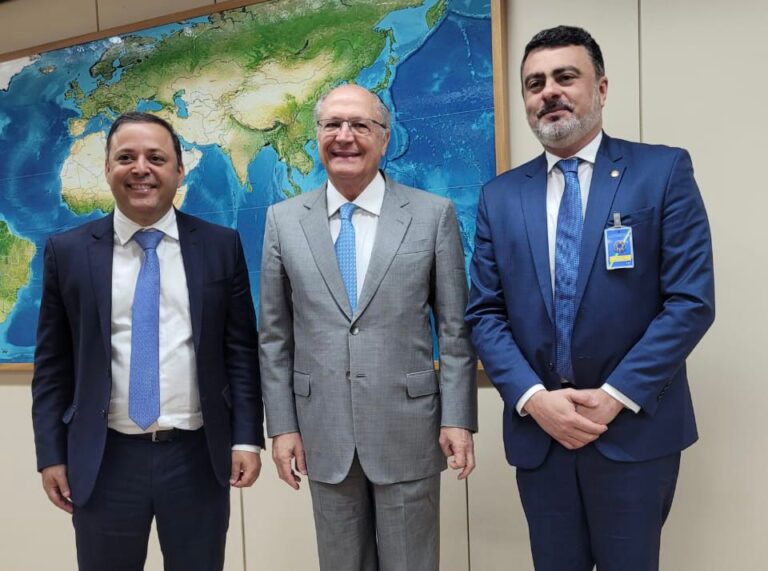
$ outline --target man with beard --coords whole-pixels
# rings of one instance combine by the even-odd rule
[[[620,570],[625,571],[657,569],[661,529],[671,506],[679,467],[680,451],[698,439],[684,362],[714,319],[713,272],[709,226],[688,153],[681,149],[632,143],[612,138],[602,132],[602,111],[608,88],[601,51],[594,39],[581,28],[561,26],[538,33],[526,46],[521,69],[522,90],[528,121],[546,153],[494,179],[483,188],[478,209],[476,244],[471,270],[471,294],[466,317],[473,341],[489,377],[505,401],[504,436],[507,460],[517,468],[517,483],[528,522],[535,569],[557,571]]]

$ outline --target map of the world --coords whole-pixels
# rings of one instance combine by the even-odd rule
[[[376,91],[393,111],[392,139],[383,165],[388,174],[400,182],[451,198],[456,205],[466,254],[471,255],[475,210],[480,186],[495,175],[490,0],[273,0],[0,63],[0,363],[26,363],[33,359],[42,274],[42,254],[48,236],[107,214],[114,204],[104,177],[105,136],[112,121],[121,111],[152,111],[171,121],[182,139],[187,176],[175,203],[181,210],[239,230],[243,238],[255,302],[258,298],[259,270],[266,209],[273,203],[320,186],[326,177],[318,157],[312,111],[317,98],[331,86],[351,81]]]

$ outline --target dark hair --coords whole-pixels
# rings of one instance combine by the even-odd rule
[[[107,155],[109,155],[110,147],[113,136],[120,126],[129,123],[151,123],[159,125],[168,131],[171,136],[179,168],[183,166],[181,144],[178,136],[170,123],[158,116],[150,113],[142,112],[128,112],[120,115],[112,124],[107,137],[106,148]]]
[[[597,79],[605,75],[604,61],[600,47],[590,34],[584,29],[577,27],[560,25],[556,27],[540,31],[526,44],[520,70],[531,52],[541,49],[554,48],[570,46],[581,46],[585,48],[591,59]]]

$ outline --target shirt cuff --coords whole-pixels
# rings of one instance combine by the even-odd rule
[[[605,382],[600,388],[622,404],[626,408],[630,410],[635,414],[639,412],[641,408],[640,406],[615,388]]]
[[[528,389],[521,397],[517,402],[515,407],[519,415],[522,417],[528,416],[528,413],[524,409],[525,404],[526,404],[533,394],[546,389],[543,384],[536,384]]]
[[[232,447],[232,451],[243,451],[255,453],[260,454],[263,449],[259,446],[255,445],[237,444]]]

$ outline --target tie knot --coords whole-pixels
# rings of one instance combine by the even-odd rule
[[[145,231],[139,231],[134,234],[133,239],[141,246],[144,251],[149,250],[155,250],[165,233],[155,229]]]
[[[357,207],[357,205],[353,203],[346,203],[340,206],[340,216],[342,220],[351,221],[351,217],[353,212]]]
[[[579,159],[574,157],[575,158],[564,159],[559,161],[556,165],[563,174],[572,173],[577,173],[578,169]]]

